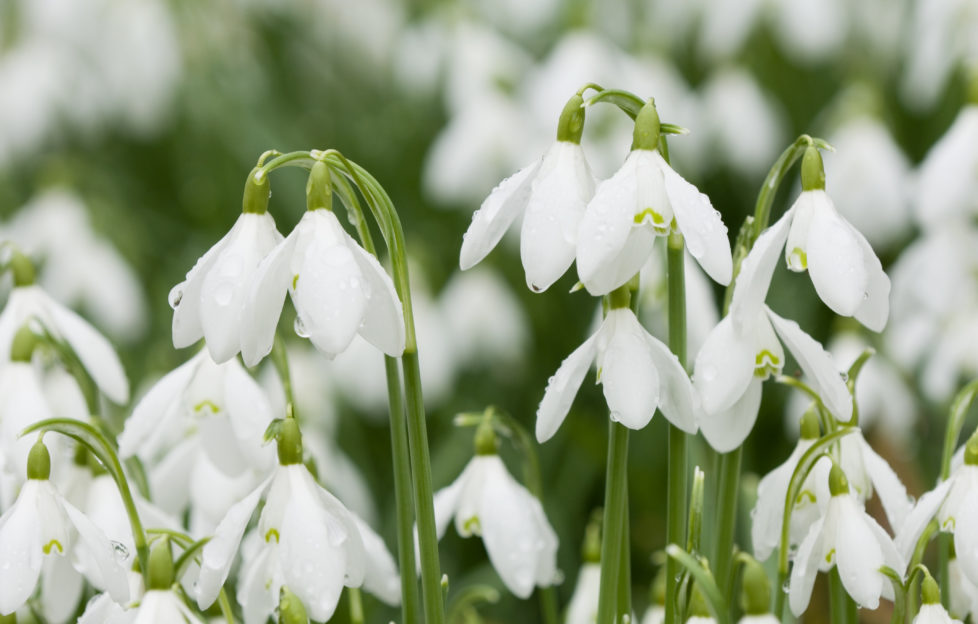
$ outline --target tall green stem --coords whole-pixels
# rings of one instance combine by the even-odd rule
[[[668,474],[667,497],[667,543],[682,546],[685,542],[687,483],[687,467],[688,441],[687,434],[670,423],[668,427]],[[684,266],[684,241],[681,234],[673,233],[668,236],[667,264],[669,346],[684,367],[686,362],[686,312]],[[666,563],[666,624],[676,624],[680,617],[676,612],[677,577],[680,571],[679,564],[670,557]]]
[[[829,573],[829,588],[830,598],[831,620],[832,624],[849,624],[849,606],[847,603],[851,601],[848,596],[842,584],[837,567],[833,567]]]
[[[715,562],[715,573],[718,585],[723,592],[728,604],[734,604],[733,597],[728,593],[734,588],[730,580],[733,556],[733,541],[736,527],[738,494],[739,493],[743,446],[719,456],[719,480],[715,552],[713,558]]]
[[[609,439],[606,474],[606,481],[601,554],[601,569],[597,624],[611,624],[617,621],[617,614],[620,610],[617,604],[618,586],[621,567],[620,559],[623,541],[623,532],[628,519],[623,516],[625,512],[627,455],[629,434],[629,430],[617,422],[609,421]]]
[[[622,616],[631,615],[631,575],[629,503],[627,494],[628,488],[627,470],[626,470],[624,490],[625,494],[621,512],[622,520],[621,542],[619,554],[619,570],[617,604],[617,615],[618,621],[624,621]]]

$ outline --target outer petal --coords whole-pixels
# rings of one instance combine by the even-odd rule
[[[359,517],[351,514],[355,522],[363,543],[366,554],[366,568],[363,583],[364,588],[387,604],[393,606],[401,605],[401,585],[397,566],[384,541],[376,532]]]
[[[908,560],[903,557],[897,549],[892,538],[872,517],[866,515],[865,518],[869,527],[876,537],[878,543],[883,554],[883,560],[885,565],[899,572],[906,570]],[[884,577],[882,585],[882,590],[881,595],[889,600],[894,600],[892,584]]]
[[[785,243],[794,212],[790,209],[773,225],[760,234],[751,250],[743,260],[736,279],[730,309],[730,314],[739,328],[750,322],[758,315],[762,313],[762,309],[781,250]]]
[[[822,554],[825,548],[825,536],[823,530],[826,518],[822,517],[814,522],[799,547],[791,573],[789,597],[789,604],[792,612],[797,618],[807,609]]]
[[[730,407],[716,414],[704,416],[701,421],[701,426],[704,436],[712,447],[720,453],[728,453],[741,445],[750,433],[756,421],[762,395],[762,380],[754,376],[748,385],[746,392]]]
[[[896,530],[903,526],[912,508],[906,489],[896,474],[886,461],[874,451],[860,434],[856,434],[860,439],[858,440],[862,453],[865,468],[885,510],[890,526]]]
[[[311,499],[305,496],[293,496],[286,510],[282,526],[281,555],[286,584],[302,601],[311,619],[317,621],[327,621],[332,617],[342,591],[345,570],[349,562],[343,544],[349,537],[345,528]]]
[[[122,458],[132,457],[138,453],[140,448],[167,420],[171,410],[179,409],[180,398],[192,379],[202,358],[207,357],[203,351],[164,376],[143,396],[133,409],[132,414],[126,419],[124,429],[119,438],[119,453]]]
[[[954,543],[960,567],[964,574],[972,584],[978,584],[978,492],[971,491],[960,506],[955,520]]]
[[[265,542],[260,536],[256,536],[260,545],[257,554],[243,566],[239,576],[237,599],[242,608],[245,624],[265,624],[278,605],[279,593],[283,579],[278,562],[278,544]],[[246,540],[251,539],[251,534]]]
[[[4,564],[0,566],[0,614],[8,615],[24,605],[36,587],[42,565],[40,525],[37,520],[36,489],[29,480],[14,505],[0,518],[0,560]]]
[[[251,458],[256,469],[274,451],[269,447],[262,446],[263,434],[274,417],[269,400],[263,389],[244,369],[235,359],[226,364],[224,380],[224,397],[226,404],[227,416],[240,450]]]
[[[86,321],[72,311],[45,295],[47,308],[59,332],[77,355],[82,364],[103,393],[116,404],[125,404],[129,398],[129,384],[121,363],[111,344]]]
[[[793,271],[800,272],[807,270],[808,266],[807,249],[812,218],[814,214],[816,201],[814,192],[802,192],[789,210],[793,216],[785,248],[785,258],[788,268]]]
[[[491,562],[509,590],[522,599],[528,598],[536,584],[545,585],[552,584],[556,570],[557,537],[549,523],[538,500],[512,478],[498,456],[491,456],[491,462],[487,462],[487,471],[479,514],[482,526],[482,536]]]
[[[572,597],[567,607],[566,624],[595,624],[597,620],[597,612],[599,596],[600,578],[600,564],[585,562],[581,567]],[[647,618],[643,618],[642,624],[647,624]]]
[[[815,194],[814,208],[807,242],[808,270],[817,293],[830,309],[843,316],[852,316],[863,302],[868,292],[868,276],[863,256],[864,250],[861,244],[862,235],[839,215],[825,191],[808,191]]]
[[[536,292],[545,290],[564,274],[573,262],[576,254],[578,227],[586,206],[594,194],[594,181],[580,144],[558,141],[546,154],[532,184],[521,233],[521,259],[525,270],[528,288]]]
[[[660,341],[646,332],[646,343],[660,379],[660,394],[658,408],[673,425],[688,433],[694,434],[697,430],[697,413],[699,409],[698,400],[688,375],[676,356]]]
[[[596,296],[607,294],[630,280],[646,263],[650,255],[656,236],[653,230],[648,227],[631,227],[619,252],[612,258],[593,271],[587,280],[581,279],[589,293]],[[581,237],[586,236],[582,228]]]
[[[946,498],[952,484],[952,480],[946,480],[937,485],[934,489],[921,496],[902,524],[898,526],[895,543],[897,548],[904,560],[910,560],[917,542],[928,524],[935,516]]]
[[[760,561],[765,561],[779,544],[786,496],[791,478],[802,456],[813,444],[813,440],[800,439],[788,459],[760,480],[757,489],[757,500],[751,513],[752,523],[752,541],[755,557]]]
[[[237,226],[237,222],[227,234],[204,254],[194,265],[186,275],[185,280],[171,289],[169,296],[169,300],[174,312],[172,324],[173,347],[180,349],[189,346],[204,336],[200,316],[201,295],[204,277],[209,272],[224,246],[231,237]]]
[[[456,480],[448,486],[439,490],[435,493],[433,503],[436,528],[436,532],[439,539],[443,537],[452,518],[456,512],[461,494],[466,485],[467,477],[474,463],[470,462]]]
[[[542,158],[528,165],[500,183],[490,194],[473,215],[472,222],[464,235],[460,256],[460,269],[467,270],[482,260],[498,243],[507,229],[527,203],[530,194],[532,181],[541,163]]]
[[[333,519],[333,525],[330,530],[334,532],[334,542],[341,534],[344,538],[342,545],[346,553],[346,564],[344,572],[344,584],[349,587],[358,587],[363,584],[367,570],[367,552],[354,515],[334,496],[314,482],[313,478],[306,468],[302,467],[299,476],[312,490],[328,516]]]
[[[885,578],[877,571],[884,563],[883,553],[876,536],[866,520],[864,512],[859,509],[855,500],[851,496],[837,496],[830,505],[834,503],[840,504],[839,522],[836,527],[835,554],[841,580],[846,591],[859,605],[872,609],[877,609]]]
[[[782,318],[768,308],[767,312],[778,335],[795,358],[830,412],[842,422],[848,422],[852,415],[852,398],[828,352],[817,342],[800,329],[797,323]]]
[[[88,517],[68,502],[59,496],[62,505],[68,518],[78,531],[80,540],[84,543],[98,569],[106,591],[117,603],[124,604],[130,599],[129,586],[129,580],[125,568],[116,557],[114,548],[102,530],[97,527]]]
[[[369,342],[388,355],[398,357],[403,354],[405,347],[405,325],[402,303],[389,276],[375,257],[364,250],[347,235],[349,246],[353,249],[355,258],[366,282],[365,288],[370,292],[368,306],[359,333]]]
[[[598,340],[601,329],[596,334],[590,337],[564,360],[558,370],[550,379],[537,412],[536,433],[537,440],[542,443],[550,439],[556,432],[564,420],[589,368],[597,353]]]
[[[285,296],[292,279],[290,261],[294,252],[299,230],[297,228],[276,246],[259,264],[252,279],[252,286],[245,300],[242,314],[241,337],[241,350],[242,358],[247,366],[254,366],[271,351]]]
[[[711,278],[724,286],[730,283],[732,272],[732,260],[730,246],[727,236],[727,229],[721,220],[719,212],[714,209],[708,197],[674,171],[664,160],[658,152],[654,152],[655,157],[660,161],[659,165],[663,174],[665,185],[678,227],[684,236],[688,250]]]
[[[211,540],[204,546],[201,559],[201,570],[197,585],[197,604],[202,609],[208,608],[217,598],[221,588],[226,580],[246,527],[269,481],[267,480],[240,501],[232,506],[217,527]]]
[[[864,298],[854,315],[857,320],[869,329],[879,332],[884,328],[888,319],[889,307],[889,298],[891,287],[890,280],[882,268],[880,261],[864,237],[860,236],[860,244],[863,250],[864,269],[868,276],[867,287]]]
[[[701,400],[703,411],[708,415],[717,414],[730,407],[742,397],[754,375],[755,361],[753,345],[748,336],[735,329],[732,316],[726,316],[708,335],[695,360],[693,382]]]
[[[659,375],[646,338],[648,334],[639,324],[632,311],[624,308],[610,311],[604,324],[611,328],[606,345],[600,352],[599,377],[610,412],[611,419],[633,429],[643,428],[651,419],[659,403]]]
[[[617,276],[617,266],[620,255],[632,230],[635,211],[637,207],[636,152],[633,151],[615,174],[598,185],[594,196],[588,204],[580,223],[577,252],[577,267],[580,279],[592,294],[608,292],[616,287],[610,279]]]
[[[42,568],[40,600],[46,621],[52,624],[64,624],[70,621],[74,615],[82,594],[84,579],[72,566],[67,556],[50,556],[44,558]]]

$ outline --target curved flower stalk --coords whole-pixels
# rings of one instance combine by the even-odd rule
[[[726,286],[732,277],[732,260],[726,227],[707,197],[673,170],[659,152],[660,122],[653,103],[649,101],[637,115],[632,150],[621,168],[610,178],[599,185],[581,220],[577,249],[577,263],[580,280],[592,295],[604,295],[621,286],[638,273],[649,257],[655,237],[677,232],[683,235],[687,249],[712,279]]]
[[[129,383],[117,354],[109,342],[85,320],[50,297],[47,293],[34,283],[34,270],[28,259],[16,251],[12,251],[6,263],[10,265],[14,274],[14,287],[0,316],[0,363],[6,363],[16,332],[33,318],[37,320],[54,339],[65,341],[100,390],[114,403],[123,404],[129,400]]]
[[[402,305],[392,281],[375,256],[367,252],[344,230],[330,206],[332,189],[328,165],[317,161],[309,178],[310,191],[308,208],[294,230],[271,251],[258,268],[244,307],[244,332],[242,336],[242,357],[247,365],[253,366],[270,352],[286,292],[290,294],[297,313],[296,333],[308,339],[329,358],[344,351],[357,333],[389,356],[400,356],[405,350],[405,330]]]
[[[598,375],[610,412],[611,419],[633,429],[641,429],[651,420],[657,408],[677,427],[689,433],[696,433],[696,415],[698,406],[690,381],[678,359],[666,346],[647,332],[629,308],[613,308],[607,315],[596,332],[566,358],[550,380],[537,412],[536,437],[542,443],[551,438],[563,422],[592,362],[597,363]]]
[[[889,581],[879,570],[884,565],[898,571],[905,570],[906,564],[889,535],[862,508],[857,498],[850,493],[848,482],[842,469],[833,465],[828,479],[831,496],[824,515],[813,523],[799,548],[791,574],[789,603],[794,616],[800,616],[808,606],[816,573],[820,571],[827,572],[837,565],[842,583],[846,591],[859,605],[876,610],[881,596],[892,599],[893,591]]]
[[[584,121],[583,99],[580,92],[568,101],[560,117],[556,141],[540,160],[530,164],[502,182],[493,190],[473,216],[471,225],[464,235],[460,256],[460,268],[465,271],[478,263],[495,247],[514,220],[523,213],[520,250],[528,287],[535,292],[543,292],[563,275],[574,261],[580,221],[588,202],[594,194],[595,181],[580,144]]]
[[[547,519],[540,501],[510,475],[496,451],[496,441],[490,425],[481,425],[476,435],[476,454],[453,483],[435,493],[434,502],[436,527],[439,539],[443,536],[452,517],[458,534],[463,537],[481,536],[490,560],[506,587],[515,595],[524,599],[529,597],[535,586],[546,587],[553,585],[557,578],[556,556],[558,544],[557,536]]]
[[[794,322],[781,317],[763,305],[781,248],[788,236],[789,218],[783,217],[778,222],[762,233],[742,263],[734,288],[729,313],[710,333],[695,360],[693,380],[702,401],[703,415],[700,425],[708,442],[718,451],[727,452],[740,446],[753,428],[761,398],[761,383],[773,373],[779,374],[784,365],[783,343],[793,355],[827,409],[839,422],[848,422],[852,414],[852,398],[829,354]]]
[[[49,577],[64,578],[65,567],[72,567],[67,558],[76,541],[84,542],[93,556],[102,582],[115,601],[123,603],[129,598],[129,588],[125,569],[116,558],[114,549],[105,535],[89,518],[67,501],[50,481],[50,456],[42,441],[38,441],[32,449],[27,467],[28,480],[21,490],[14,505],[0,517],[0,596],[0,615],[11,614],[25,604],[40,584],[56,597],[67,588],[48,585]],[[61,603],[55,603],[53,608],[61,612],[73,610],[74,605],[63,604],[71,601],[69,591]]]
[[[243,211],[229,232],[199,259],[187,274],[185,280],[173,287],[169,295],[170,304],[174,311],[172,325],[173,343],[176,348],[183,348],[193,344],[203,337],[213,359],[221,364],[242,350],[242,316],[246,297],[253,281],[259,263],[282,239],[271,215],[266,212],[270,192],[267,174],[257,168],[250,173],[246,182]]]

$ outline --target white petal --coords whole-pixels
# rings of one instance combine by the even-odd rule
[[[647,333],[640,325],[631,310],[624,308],[610,311],[604,324],[611,327],[606,346],[601,350],[599,376],[612,420],[632,429],[641,429],[650,421],[659,403],[659,375],[648,346]]]
[[[773,225],[762,232],[746,257],[742,260],[740,270],[736,278],[730,309],[730,314],[739,328],[760,314],[780,255],[780,251],[785,243],[792,220],[793,213],[790,209]]]
[[[801,193],[788,212],[793,214],[784,252],[787,266],[792,271],[801,272],[807,270],[808,266],[807,255],[811,223],[816,207],[816,193],[811,191]]]
[[[592,294],[608,292],[616,287],[609,279],[618,277],[617,270],[618,261],[633,228],[635,212],[637,207],[636,152],[632,151],[620,169],[610,178],[600,183],[581,220],[578,234],[577,265],[579,277]],[[630,276],[624,278],[626,282]]]
[[[257,488],[230,508],[217,527],[211,540],[204,546],[201,557],[201,569],[196,590],[197,605],[202,609],[208,608],[217,598],[221,588],[226,580],[246,527],[269,481],[266,480]]]
[[[909,561],[915,549],[917,542],[928,524],[936,515],[940,507],[944,501],[951,486],[952,482],[948,480],[940,483],[932,490],[922,495],[902,524],[896,527],[896,546],[904,560]]]
[[[848,594],[861,606],[871,609],[877,609],[885,578],[877,571],[884,563],[883,553],[875,534],[866,521],[864,514],[858,507],[855,499],[849,496],[834,496],[833,503],[838,502],[840,506],[839,520],[835,540],[835,555],[841,581]]]
[[[353,515],[358,530],[362,539],[366,555],[366,568],[363,583],[364,589],[391,606],[401,605],[401,589],[400,578],[396,564],[384,541],[373,529],[357,516]]]
[[[263,434],[274,417],[269,400],[263,389],[244,369],[236,360],[231,360],[225,365],[224,388],[224,398],[226,403],[227,417],[233,430],[235,438],[243,452],[254,451],[256,456],[263,442]]]
[[[656,236],[653,230],[647,227],[631,227],[623,244],[617,254],[594,270],[587,280],[581,279],[589,293],[595,296],[607,294],[626,283],[636,275],[646,263],[650,255]],[[581,237],[586,236],[582,230]]]
[[[839,215],[825,191],[809,191],[817,193],[809,233],[807,253],[808,257],[808,270],[818,295],[827,306],[840,315],[851,317],[862,303],[867,292],[868,278],[863,256],[865,250],[860,243],[862,235]]]
[[[117,603],[124,604],[129,600],[129,581],[125,568],[116,557],[114,548],[102,530],[95,525],[89,518],[64,499],[60,499],[61,503],[67,516],[78,532],[80,540],[85,544],[97,567],[106,590]]]
[[[840,421],[848,422],[852,415],[852,398],[831,357],[821,345],[802,330],[796,322],[784,319],[776,314],[768,308],[767,312],[778,335],[792,354],[829,411]]]
[[[971,491],[959,508],[955,519],[954,536],[955,549],[960,567],[966,577],[974,584],[978,584],[978,492]]]
[[[580,144],[560,141],[554,144],[544,157],[533,181],[521,232],[521,260],[525,270],[528,288],[536,292],[544,291],[565,273],[575,259],[578,228],[586,206],[594,194],[594,181]]]
[[[727,236],[727,229],[721,220],[719,212],[714,209],[708,197],[674,171],[656,151],[654,155],[660,160],[660,167],[663,174],[665,185],[678,227],[685,238],[687,249],[711,278],[722,285],[729,284],[732,274],[732,260],[730,246]]]
[[[57,330],[77,355],[82,364],[100,389],[109,399],[118,404],[125,404],[129,398],[129,383],[117,354],[111,344],[86,321],[70,310],[45,295],[47,302],[46,306],[57,326]]]
[[[715,414],[705,414],[701,420],[701,428],[708,443],[719,453],[727,453],[739,447],[746,439],[752,430],[757,418],[762,395],[762,380],[754,376],[748,385],[745,393],[730,407]]]
[[[491,456],[487,466],[487,471],[479,514],[483,538],[490,560],[506,586],[513,594],[524,599],[529,597],[536,584],[548,585],[553,582],[556,571],[557,537],[546,518],[539,501],[512,478],[498,456]]]
[[[825,539],[823,528],[826,518],[822,517],[814,522],[799,547],[794,562],[790,578],[789,605],[793,614],[798,618],[807,608],[810,600],[813,587],[824,549]]]
[[[779,544],[786,496],[791,478],[802,456],[813,444],[813,440],[800,439],[787,460],[760,480],[757,487],[757,499],[751,515],[752,523],[752,543],[755,557],[760,561],[765,561]]]
[[[870,479],[883,505],[889,524],[895,530],[903,526],[911,510],[911,505],[906,489],[896,474],[886,461],[876,453],[859,433],[857,442],[861,448],[864,465]]]
[[[206,356],[201,352],[160,379],[140,400],[133,409],[132,414],[126,419],[123,432],[119,435],[119,454],[123,459],[136,455],[140,448],[165,422],[170,411],[180,404],[180,399],[196,371],[201,359]]]
[[[460,256],[460,269],[466,270],[478,263],[497,245],[505,232],[516,217],[525,207],[529,198],[532,180],[542,161],[538,160],[525,167],[500,183],[483,202],[481,206],[473,215],[472,222],[464,235]]]
[[[177,515],[182,514],[189,500],[188,484],[195,457],[200,451],[199,441],[195,438],[189,438],[175,445],[160,462],[150,470],[150,489],[153,501],[163,509],[172,514]]]
[[[864,237],[860,237],[860,244],[863,250],[864,269],[867,274],[867,288],[862,302],[854,314],[854,318],[871,330],[879,332],[884,328],[888,319],[889,309],[889,298],[891,287],[889,278],[883,270],[880,261]]]
[[[3,563],[0,567],[0,614],[6,615],[12,613],[24,605],[35,589],[42,566],[42,559],[40,525],[37,520],[36,489],[32,485],[33,481],[29,481],[23,488],[16,502],[0,519],[0,559]]]
[[[598,338],[600,331],[589,338],[566,358],[549,381],[537,412],[536,435],[538,442],[542,443],[548,440],[554,435],[566,416],[586,374],[597,353]]]
[[[449,523],[456,512],[461,494],[465,486],[472,462],[470,462],[456,480],[448,486],[439,490],[435,493],[433,503],[437,537],[441,539],[444,535]]]
[[[254,366],[271,351],[278,323],[286,293],[293,277],[290,264],[298,236],[298,227],[271,251],[259,264],[252,279],[252,286],[244,304],[242,315],[241,338],[241,355],[246,365]]]
[[[40,601],[45,618],[51,624],[64,624],[70,621],[75,613],[82,594],[84,579],[72,566],[67,556],[49,556],[44,558],[42,568]]]
[[[282,527],[282,536],[280,544],[282,565],[287,585],[303,603],[311,619],[317,621],[327,621],[332,617],[342,591],[345,570],[348,563],[346,550],[342,544],[348,537],[345,528],[311,499],[305,496],[293,496],[285,512]]]
[[[900,573],[906,569],[908,560],[904,558],[897,549],[892,537],[871,517],[866,514],[865,519],[869,527],[875,536],[883,555],[883,564]],[[888,578],[883,578],[882,591],[881,595],[889,600],[894,600],[893,588],[891,583]]]
[[[293,482],[300,481],[305,484],[305,489],[323,508],[327,516],[331,518],[334,543],[341,541],[337,538],[342,537],[342,545],[346,554],[346,567],[344,571],[344,584],[349,587],[360,587],[364,582],[367,570],[367,553],[354,515],[334,496],[316,483],[307,469],[303,466],[294,466]],[[295,492],[303,488],[294,485]]]
[[[206,252],[194,265],[186,275],[185,280],[173,288],[169,295],[170,303],[174,311],[172,323],[172,332],[174,348],[183,348],[191,345],[203,337],[203,329],[201,324],[200,311],[201,294],[204,278],[211,268],[219,255],[221,250],[231,236],[235,229],[237,222],[226,235]]]
[[[405,347],[405,324],[402,303],[396,291],[392,280],[375,257],[367,252],[349,237],[348,243],[354,251],[355,258],[366,281],[366,287],[370,293],[368,305],[359,333],[369,342],[388,355],[395,357],[402,355]]]
[[[748,336],[735,329],[732,316],[727,316],[718,323],[707,337],[695,359],[693,382],[701,400],[703,410],[707,415],[717,414],[731,406],[742,397],[754,375],[755,357],[752,342]]]
[[[698,398],[694,392],[692,384],[685,370],[674,353],[669,350],[667,346],[654,337],[646,333],[646,342],[660,380],[660,394],[658,408],[673,425],[688,433],[695,434],[697,429]]]
[[[266,544],[260,536],[256,536],[259,544],[257,553],[250,560],[246,559],[239,574],[237,599],[242,608],[245,624],[265,624],[278,605],[281,586],[284,579],[277,560],[278,545],[274,542]],[[253,534],[249,534],[248,540]]]

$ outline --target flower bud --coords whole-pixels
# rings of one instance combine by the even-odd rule
[[[271,193],[268,175],[259,167],[255,167],[249,174],[246,180],[243,197],[242,209],[242,213],[262,214],[266,213]]]
[[[301,600],[287,587],[283,586],[280,593],[279,612],[278,624],[309,624],[309,619]]]
[[[632,150],[644,150],[655,151],[658,147],[660,135],[660,119],[654,104],[654,100],[650,98],[637,115],[635,121],[633,136]]]
[[[321,209],[332,210],[332,184],[329,166],[323,161],[317,161],[313,166],[308,178],[306,188],[306,196],[307,210],[314,210]]]
[[[849,487],[848,480],[844,472],[837,464],[833,463],[833,464],[829,477],[829,486],[830,492],[832,497],[848,494],[849,492]]]
[[[40,436],[29,452],[27,464],[27,473],[28,479],[41,480],[46,480],[50,478],[51,464],[51,460],[50,455]]]
[[[167,590],[173,585],[175,577],[171,546],[168,538],[164,537],[156,541],[151,548],[148,567],[148,590]]]

